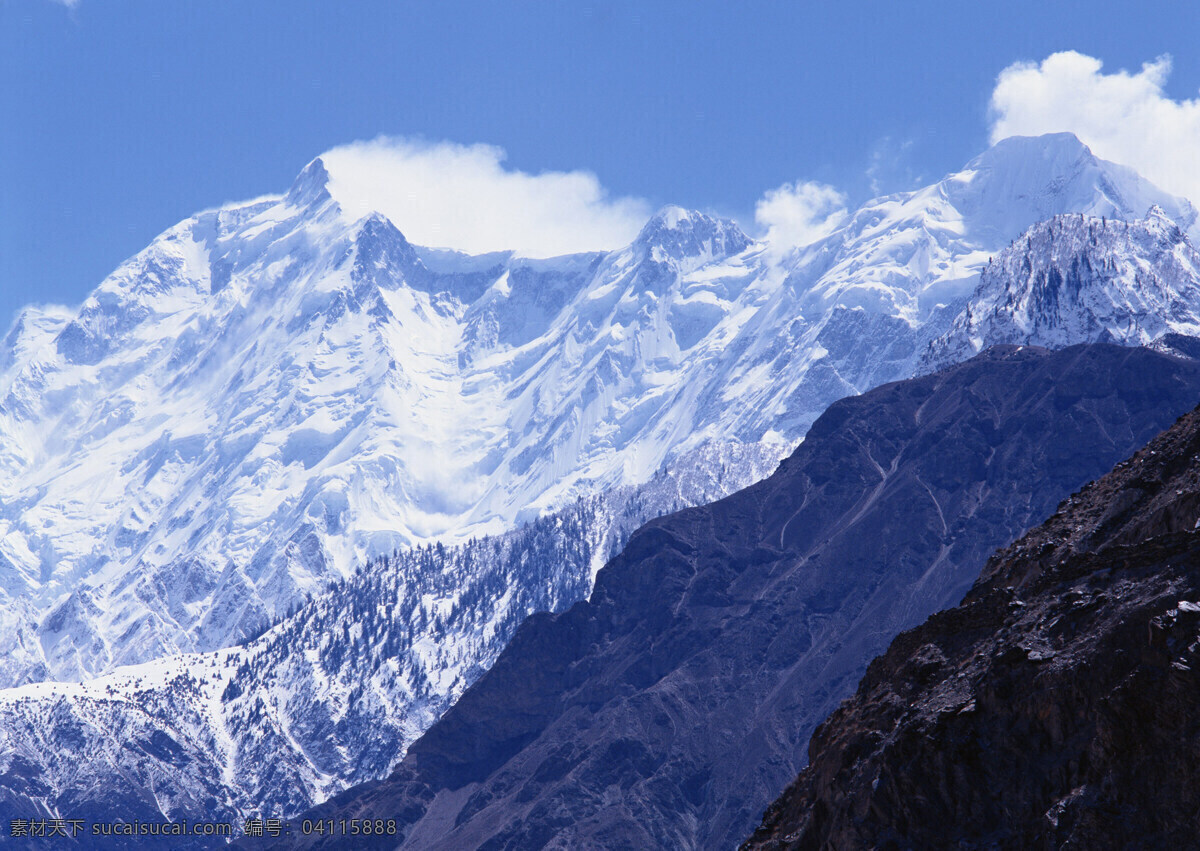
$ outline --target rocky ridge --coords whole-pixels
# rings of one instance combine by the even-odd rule
[[[810,746],[810,764],[781,798],[772,805],[746,849],[889,848],[1177,848],[1195,845],[1197,784],[1194,766],[1200,743],[1197,715],[1200,675],[1200,408],[1181,417],[1175,425],[1106,475],[1069,497],[1047,521],[993,557],[963,602],[898,637],[884,655],[872,662],[855,695],[818,728]]]

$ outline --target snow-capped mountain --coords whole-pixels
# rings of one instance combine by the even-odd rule
[[[1179,227],[1159,208],[1153,207],[1146,219],[1130,222],[1083,215],[1062,215],[1033,226],[985,267],[976,291],[946,333],[932,342],[924,361],[933,368],[967,359],[983,349],[999,343],[1016,343],[1058,348],[1080,342],[1108,342],[1144,346],[1170,333],[1200,337],[1200,255]]]
[[[259,638],[240,646],[206,653],[170,656],[79,683],[42,682],[0,691],[0,805],[13,812],[87,814],[95,820],[183,818],[235,819],[297,812],[355,783],[383,776],[412,742],[489,667],[528,613],[561,611],[588,594],[595,573],[644,521],[764,478],[775,467],[775,455],[733,455],[708,449],[637,487],[620,486],[498,536],[486,536],[454,546],[428,545],[378,558],[290,614]]]
[[[244,675],[231,707],[265,707],[235,723],[256,734],[271,730],[281,749],[276,775],[241,771],[242,745],[230,738],[215,760],[228,806],[243,812],[255,799],[301,804],[381,770],[491,661],[516,621],[539,608],[563,608],[587,593],[592,573],[623,523],[723,495],[767,473],[833,400],[916,373],[930,341],[944,334],[975,288],[984,264],[1035,222],[1067,212],[1130,220],[1156,204],[1182,229],[1196,228],[1196,211],[1119,166],[1099,160],[1072,135],[1003,141],[936,185],[869,202],[826,239],[784,254],[748,239],[733,223],[677,208],[664,208],[624,250],[535,260],[504,253],[478,257],[414,246],[380,214],[348,222],[318,158],[285,196],[200,213],[168,231],[109,277],[77,311],[27,309],[0,350],[0,634],[12,649],[3,662],[2,683],[84,678],[153,659],[159,671],[211,670],[205,688],[184,688],[175,673],[152,688],[121,672],[102,682],[107,711],[132,713],[173,740],[219,745],[227,716],[213,704],[211,681],[229,686],[222,665],[247,650],[222,651],[317,594],[292,617],[329,627],[337,608],[320,589],[351,578],[363,564],[435,543],[472,556],[474,570],[426,576],[415,555],[383,601],[405,613],[390,632],[348,626],[345,640],[376,674],[399,658],[388,685],[365,705],[348,682],[362,672],[302,655],[322,650],[298,642],[271,663],[296,675],[284,694],[267,678]],[[520,524],[571,510],[581,500],[598,500],[580,530],[539,547],[560,554],[589,541],[589,562],[513,567],[505,549],[473,550],[472,537],[502,543]],[[32,686],[0,694],[8,730],[33,729],[14,720],[58,700],[65,730],[79,721],[103,739],[120,724],[75,717],[94,705],[96,684]],[[450,635],[455,652],[429,657],[445,668],[425,694],[412,690],[422,649]],[[357,765],[358,730],[373,730],[400,743],[388,756]],[[93,782],[127,758],[114,740],[85,766],[66,766]],[[665,466],[676,472],[673,499],[639,497]],[[502,600],[456,597],[480,576],[491,576]],[[313,756],[332,728],[344,749],[336,759]],[[46,807],[71,784],[47,783]],[[727,475],[711,476],[713,458],[728,460]],[[197,698],[158,701],[164,690]],[[35,752],[13,739],[6,753]]]
[[[732,224],[667,209],[623,252],[535,261],[505,256],[476,259],[416,250],[380,215],[348,223],[324,188],[325,170],[318,159],[304,172],[286,198],[201,214],[173,228],[106,280],[76,314],[26,312],[10,335],[0,423],[5,439],[0,455],[6,636],[19,651],[5,659],[4,682],[81,677],[174,652],[212,649],[238,641],[296,602],[376,555],[428,541],[500,532],[585,494],[650,478],[672,452],[706,442],[665,409],[691,391],[661,367],[684,360],[665,322],[694,326],[696,316],[721,307],[702,298],[661,299],[657,288],[680,288],[681,270],[704,266],[702,289],[751,275],[744,258],[722,266],[712,260],[752,245]]]

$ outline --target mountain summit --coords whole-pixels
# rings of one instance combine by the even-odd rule
[[[1011,137],[1000,141],[967,164],[963,170],[940,184],[947,200],[963,214],[967,228],[983,239],[1001,240],[1031,224],[1073,211],[1091,216],[1131,220],[1144,217],[1153,205],[1163,210],[1185,231],[1197,225],[1197,211],[1188,201],[1165,194],[1128,167],[1101,160],[1072,133],[1058,133],[1037,137]]]
[[[648,251],[652,259],[672,261],[677,264],[683,263],[695,267],[714,260],[720,260],[742,252],[753,243],[733,221],[674,206],[666,206],[657,212],[640,231],[633,244]]]
[[[319,156],[309,163],[296,178],[284,199],[287,204],[299,208],[313,207],[333,200],[328,188],[330,175],[323,160]]]

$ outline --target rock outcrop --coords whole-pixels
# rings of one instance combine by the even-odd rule
[[[897,638],[885,655],[872,662],[856,693],[817,730],[810,747],[810,764],[786,793],[770,807],[746,849],[895,848],[1136,849],[1196,847],[1200,795],[1200,530],[1200,412],[1197,408],[1110,473],[1064,501],[1049,520],[991,559],[963,603]]]

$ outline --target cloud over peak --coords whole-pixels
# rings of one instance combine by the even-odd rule
[[[757,203],[755,209],[755,219],[758,225],[765,230],[765,240],[779,250],[809,244],[833,232],[847,217],[846,196],[832,186],[811,181],[796,181],[767,191]]]
[[[1011,65],[1000,73],[990,102],[991,142],[1015,135],[1031,136],[1060,131],[1072,132],[1099,157],[1128,165],[1164,190],[1200,202],[1200,99],[1174,100],[1163,91],[1171,71],[1171,57],[1164,55],[1144,64],[1137,74],[1122,70],[1105,74],[1101,60],[1073,51],[1054,53],[1040,63],[1024,62]]]
[[[412,242],[433,247],[449,247],[475,254],[508,249],[530,257],[544,257],[583,251],[613,249],[631,242],[652,211],[647,202],[635,197],[610,197],[595,175],[585,171],[527,173],[507,167],[505,151],[494,146],[382,137],[338,147],[321,156],[330,173],[329,191],[352,219],[377,211],[388,217]]]

